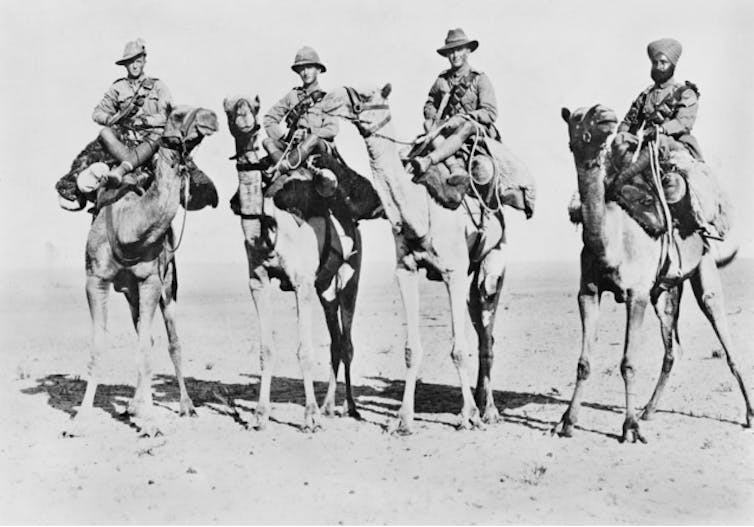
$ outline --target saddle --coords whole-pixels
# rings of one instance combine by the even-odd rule
[[[533,215],[536,196],[536,186],[526,166],[501,141],[486,137],[477,144],[476,151],[467,142],[457,155],[465,166],[469,166],[469,158],[473,155],[469,173],[464,176],[456,174],[452,175],[444,163],[431,166],[427,171],[414,177],[414,182],[424,185],[435,200],[444,207],[453,210],[460,206],[465,196],[469,196],[478,200],[491,209],[499,209],[504,205],[523,211],[528,219]],[[415,147],[403,161],[407,165],[412,158],[423,153],[422,148]]]
[[[118,165],[118,160],[112,156],[99,137],[86,145],[73,161],[69,170],[56,184],[56,190],[63,196],[74,200],[78,197],[77,178],[82,171],[95,163],[105,163],[110,169]],[[199,210],[207,206],[216,207],[218,203],[218,193],[212,180],[197,166],[190,156],[180,168],[189,172],[189,201],[185,204],[185,178],[182,183],[181,194],[181,205],[188,210]],[[133,179],[137,181],[137,186],[128,186],[111,189],[101,189],[95,194],[84,195],[88,201],[95,203],[92,212],[98,211],[103,207],[116,201],[130,192],[143,192],[150,186],[154,176],[150,163],[132,172]],[[116,134],[123,143],[130,148],[134,148],[139,141],[129,136],[127,129],[120,127],[113,127]]]

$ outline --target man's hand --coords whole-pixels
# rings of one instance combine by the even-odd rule
[[[291,139],[292,142],[299,142],[303,140],[307,134],[307,131],[303,128],[298,128],[294,133]]]
[[[645,140],[652,141],[656,141],[659,134],[665,133],[662,126],[650,126],[646,131],[644,136]]]
[[[640,140],[634,135],[629,132],[625,131],[624,132],[620,132],[616,135],[615,142],[617,144],[621,144],[625,143],[631,145],[638,146]]]

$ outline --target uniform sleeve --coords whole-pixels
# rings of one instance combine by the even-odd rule
[[[273,105],[263,117],[263,126],[266,134],[270,139],[277,140],[281,140],[284,136],[284,132],[280,124],[282,120],[291,107],[288,95],[287,95]]]
[[[698,97],[695,91],[691,88],[687,88],[682,92],[680,101],[677,105],[675,114],[673,118],[663,123],[662,128],[667,135],[681,135],[691,133],[693,127],[696,119],[698,108]]]
[[[483,73],[478,76],[477,88],[478,92],[478,109],[470,112],[470,116],[479,123],[486,125],[493,124],[497,118],[497,105],[495,92],[491,82],[487,76]]]
[[[167,116],[173,103],[172,100],[172,96],[166,85],[162,81],[157,81],[153,89],[157,97],[157,109],[155,113],[143,116],[146,124],[152,127],[165,127],[167,120]]]
[[[423,112],[425,120],[431,120],[436,118],[438,107],[443,97],[449,90],[447,83],[442,77],[438,77],[430,88],[427,99],[424,106]]]
[[[644,97],[640,94],[633,102],[626,115],[618,127],[617,132],[629,132],[633,134],[637,133],[642,123],[642,105]]]
[[[118,109],[117,106],[118,95],[114,85],[112,85],[105,94],[102,100],[98,103],[94,109],[92,116],[93,121],[103,126],[108,126],[110,118],[116,114]]]

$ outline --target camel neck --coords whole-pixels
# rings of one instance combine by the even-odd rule
[[[606,217],[605,190],[604,182],[605,174],[604,162],[589,168],[577,167],[578,179],[578,186],[581,202],[583,229],[583,242],[600,260],[604,261],[607,254]]]
[[[387,138],[396,136],[392,127],[389,123],[378,135],[372,135],[365,138],[375,189],[381,201],[388,219],[395,230],[407,229],[412,236],[421,237],[427,234],[429,229],[428,216],[428,202],[425,188],[414,184],[404,168],[395,144]]]

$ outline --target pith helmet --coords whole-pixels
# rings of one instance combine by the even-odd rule
[[[116,65],[124,65],[136,58],[143,55],[146,55],[145,40],[139,38],[134,41],[129,41],[125,46],[122,58],[115,62]]]
[[[318,66],[323,73],[327,71],[325,66],[321,62],[318,54],[312,47],[304,46],[297,52],[291,68],[296,73],[298,68],[308,65],[313,65]]]
[[[451,50],[464,46],[468,46],[471,52],[475,51],[479,45],[477,40],[469,40],[462,28],[458,28],[449,30],[445,40],[445,45],[436,50],[441,56],[447,56]]]
[[[677,64],[682,52],[682,46],[680,42],[671,38],[663,38],[649,43],[647,50],[649,58],[652,59],[659,53],[664,54],[673,65]]]

